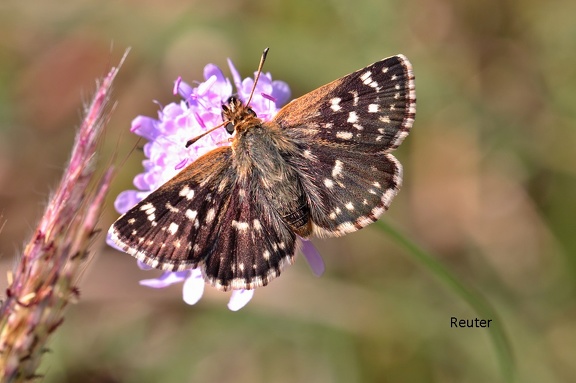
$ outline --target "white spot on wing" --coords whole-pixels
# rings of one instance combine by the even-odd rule
[[[345,206],[347,209],[351,211],[354,210],[354,206],[352,202],[350,202],[352,201],[348,202]]]
[[[212,209],[209,209],[206,215],[206,222],[209,223],[213,221],[215,217],[215,212],[214,208],[210,208]]]
[[[341,108],[341,106],[339,104],[341,100],[341,98],[336,97],[330,100],[331,105],[330,108],[335,112],[339,111]]]
[[[184,197],[189,200],[193,199],[194,195],[194,190],[191,189],[186,185],[180,190],[179,195],[179,196]]]
[[[236,228],[239,231],[245,231],[249,228],[249,224],[248,222],[244,222],[232,220],[232,227]]]
[[[174,235],[177,231],[179,227],[179,225],[173,222],[171,222],[167,230],[170,234]]]
[[[331,189],[333,187],[334,183],[331,179],[327,178],[324,179],[324,184],[327,188]]]
[[[349,114],[347,121],[349,123],[354,123],[358,122],[358,116],[355,111],[350,111]]]
[[[390,123],[391,121],[390,117],[388,116],[380,116],[379,119],[381,122],[386,123]]]
[[[335,178],[339,175],[341,174],[343,166],[342,165],[342,161],[336,159],[335,164],[332,170],[332,177]]]
[[[140,210],[145,212],[144,213],[147,215],[147,219],[152,222],[154,222],[156,217],[155,216],[154,211],[155,213],[156,209],[151,203],[146,203],[140,207]]]
[[[371,113],[377,113],[379,110],[379,105],[377,104],[370,104],[368,107],[368,112]]]
[[[353,137],[353,134],[351,132],[345,131],[339,131],[337,132],[336,133],[336,137],[340,139],[349,140]]]
[[[172,205],[170,204],[172,203],[168,202],[165,205],[166,209],[173,213],[179,213],[180,211],[180,210]]]
[[[353,95],[353,106],[357,106],[359,99],[358,91],[354,90],[348,92]]]
[[[153,213],[155,210],[154,206],[150,203],[143,204],[140,208],[141,211],[152,210]]]
[[[194,221],[196,219],[197,215],[197,211],[192,211],[191,209],[187,209],[185,213],[185,215],[189,220]]]

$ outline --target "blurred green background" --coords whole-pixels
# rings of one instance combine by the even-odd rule
[[[132,187],[132,177],[141,171],[142,153],[135,151],[124,161],[138,139],[128,132],[131,120],[139,114],[155,116],[158,108],[152,100],[166,104],[176,99],[171,94],[173,80],[180,75],[187,81],[202,80],[202,66],[212,61],[227,71],[225,60],[230,56],[245,77],[254,72],[263,47],[271,47],[265,70],[290,84],[295,97],[384,57],[403,52],[414,66],[418,102],[416,124],[397,154],[405,168],[404,187],[383,219],[428,251],[466,285],[478,290],[495,308],[512,348],[518,382],[576,382],[576,149],[576,29],[574,1],[496,0],[465,2],[454,0],[380,1],[121,0],[29,1],[1,0],[0,5],[0,216],[1,289],[17,252],[31,232],[67,160],[84,101],[89,100],[96,80],[117,63],[127,46],[132,49],[115,83],[116,106],[102,144],[100,164],[122,163],[101,222],[104,231],[117,216],[111,204],[118,192]],[[102,237],[94,244],[96,255],[81,286],[81,302],[71,308],[39,370],[51,382],[503,382],[498,358],[487,329],[452,329],[449,318],[475,318],[479,315],[449,287],[376,226],[342,238],[315,241],[328,267],[324,277],[315,278],[301,258],[267,288],[258,289],[250,305],[235,313],[225,308],[229,295],[209,289],[196,307],[181,302],[181,286],[157,291],[138,286],[137,281],[158,274],[138,270],[132,258],[105,247]]]

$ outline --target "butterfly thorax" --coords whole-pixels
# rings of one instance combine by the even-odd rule
[[[265,199],[276,211],[287,226],[303,237],[310,235],[311,229],[310,215],[305,193],[299,178],[298,171],[286,160],[291,157],[297,155],[298,149],[293,141],[288,138],[279,124],[272,121],[266,122],[257,117],[253,110],[235,98],[230,98],[227,104],[223,105],[222,113],[224,119],[228,121],[227,130],[233,126],[235,134],[231,143],[233,163],[235,167],[239,182],[243,184],[250,190],[257,190],[259,196]]]

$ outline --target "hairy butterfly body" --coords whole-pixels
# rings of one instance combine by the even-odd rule
[[[220,290],[253,288],[264,285],[277,276],[285,266],[292,263],[296,249],[297,236],[340,236],[360,229],[375,221],[387,208],[399,189],[402,179],[402,166],[390,152],[399,146],[408,133],[414,121],[416,99],[411,65],[403,55],[397,55],[380,61],[321,87],[289,103],[271,121],[263,122],[250,107],[233,96],[222,107],[223,119],[229,132],[235,132],[230,146],[218,148],[199,158],[117,220],[109,230],[110,237],[125,251],[152,267],[173,271],[201,267],[206,281]]]

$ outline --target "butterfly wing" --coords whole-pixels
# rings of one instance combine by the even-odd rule
[[[402,54],[387,58],[325,85],[291,102],[279,111],[274,119],[287,129],[288,134],[296,139],[313,140],[324,145],[367,153],[388,152],[398,147],[407,135],[414,122],[416,101],[412,66]]]
[[[217,238],[215,228],[218,224],[217,215],[227,208],[230,200],[230,185],[235,181],[231,166],[231,150],[225,147],[213,150],[184,169],[169,181],[153,192],[118,219],[111,227],[109,231],[112,240],[125,251],[151,267],[172,271],[178,271],[196,267],[212,252]]]
[[[355,231],[375,221],[387,208],[401,186],[402,178],[402,166],[390,152],[399,146],[408,133],[414,121],[416,100],[414,86],[414,78],[411,65],[404,56],[398,55],[385,59],[319,88],[293,101],[280,110],[274,120],[284,128],[286,133],[301,147],[301,157],[288,159],[300,172],[300,177],[308,196],[315,233],[321,236],[337,236]]]
[[[172,271],[184,270],[200,266],[207,281],[221,290],[236,289],[250,289],[266,284],[277,275],[286,264],[291,263],[295,250],[295,236],[284,227],[273,224],[276,213],[268,209],[259,197],[239,181],[233,164],[231,148],[222,146],[201,157],[122,216],[111,226],[109,233],[112,240],[125,251],[151,267]]]

